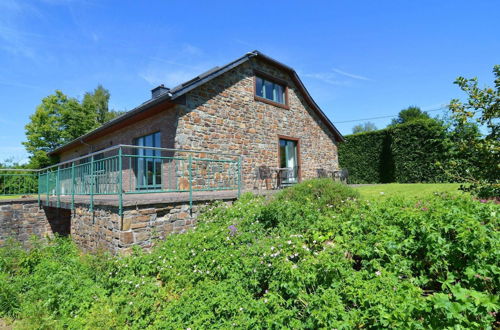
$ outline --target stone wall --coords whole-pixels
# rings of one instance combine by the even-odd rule
[[[138,119],[135,123],[88,142],[93,151],[121,143],[132,144],[137,137],[160,131],[162,135],[162,147],[217,152],[244,156],[242,165],[244,188],[252,188],[255,178],[256,166],[265,165],[279,168],[279,136],[286,136],[299,140],[300,177],[304,179],[317,177],[319,168],[330,171],[338,169],[337,140],[325,123],[311,107],[288,73],[258,59],[254,59],[232,69],[187,93],[184,105],[180,104],[146,119]],[[255,70],[285,81],[288,87],[288,106],[284,108],[263,102],[255,98],[254,84]],[[66,151],[61,156],[64,161],[89,151],[89,146],[82,146]],[[134,186],[134,175],[128,180],[129,174],[124,172],[125,191]],[[185,189],[187,185],[186,175],[175,183],[181,189]],[[163,179],[164,188],[170,186],[167,175]],[[164,163],[164,173],[170,173],[168,166]],[[224,182],[225,178],[221,178],[216,181]]]
[[[300,177],[304,179],[317,177],[317,169],[334,170],[338,169],[337,147],[335,137],[305,100],[289,74],[259,60],[252,60],[241,65],[212,80],[188,93],[186,98],[187,106],[180,106],[175,148],[216,151],[243,155],[243,179],[246,188],[250,188],[255,178],[255,167],[262,165],[279,167],[279,135],[299,139]],[[288,108],[272,105],[255,99],[254,92],[255,69],[286,82],[288,86]]]
[[[173,233],[181,233],[195,226],[200,212],[209,202],[202,201],[194,202],[192,210],[189,209],[189,202],[166,203],[151,205],[138,205],[124,209],[123,217],[118,216],[118,208],[113,206],[96,206],[93,212],[89,211],[88,206],[76,204],[74,212],[68,209],[51,207],[38,208],[37,202],[32,200],[26,201],[19,200],[0,203],[0,247],[10,238],[27,244],[31,236],[44,237],[51,237],[56,233],[64,236],[69,234],[79,247],[86,251],[108,251],[112,253],[129,253],[134,245],[147,249],[151,248],[156,240],[160,240]]]
[[[124,209],[123,220],[118,215],[118,210],[113,207],[97,207],[92,214],[86,207],[77,206],[72,218],[71,237],[80,247],[87,251],[106,250],[115,253],[129,253],[134,245],[147,249],[153,246],[155,240],[164,238],[170,234],[183,232],[195,225],[200,211],[207,203],[200,202],[194,203],[192,211],[190,211],[188,202],[177,203],[150,205],[145,205]]]
[[[30,199],[25,200],[0,201],[0,246],[4,244],[10,238],[23,243],[27,244],[33,235],[42,238],[48,236],[50,237],[57,233],[64,236],[69,234],[70,230],[70,211],[65,209],[60,209],[49,207],[39,208],[37,201]]]

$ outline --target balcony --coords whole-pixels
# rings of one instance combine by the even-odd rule
[[[76,204],[86,204],[91,212],[96,205],[118,206],[120,216],[124,207],[140,203],[147,204],[187,201],[192,205],[193,201],[202,200],[230,199],[238,197],[242,191],[241,176],[241,156],[221,153],[127,145],[118,145],[39,170],[26,170],[4,169],[0,170],[0,196],[36,195],[40,205],[74,209]]]

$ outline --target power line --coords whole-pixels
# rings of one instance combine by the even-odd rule
[[[344,121],[334,122],[332,123],[336,124],[345,123],[362,121],[369,120],[381,119],[386,118],[391,118],[399,116],[397,115],[390,115],[386,116],[382,116],[360,119]],[[428,112],[439,111],[447,108],[446,106],[442,106],[442,107],[436,109],[426,110],[423,112]]]

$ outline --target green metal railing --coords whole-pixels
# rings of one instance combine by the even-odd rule
[[[207,191],[237,190],[238,197],[241,192],[241,156],[211,152],[124,145],[118,145],[42,169],[32,173],[36,189],[30,193],[38,193],[40,203],[54,203],[60,208],[61,203],[70,204],[73,210],[76,202],[81,203],[82,199],[86,200],[92,212],[97,196],[116,196],[119,207],[119,215],[123,213],[124,198],[130,194],[142,194],[180,192],[188,193],[189,203],[192,208],[194,192]],[[14,194],[20,193],[14,190]]]

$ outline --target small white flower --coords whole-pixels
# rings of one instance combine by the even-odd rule
[[[380,272],[379,270],[375,272],[376,276],[380,276],[381,274],[381,270]]]
[[[385,193],[384,192],[380,192],[380,195],[384,195]]]

